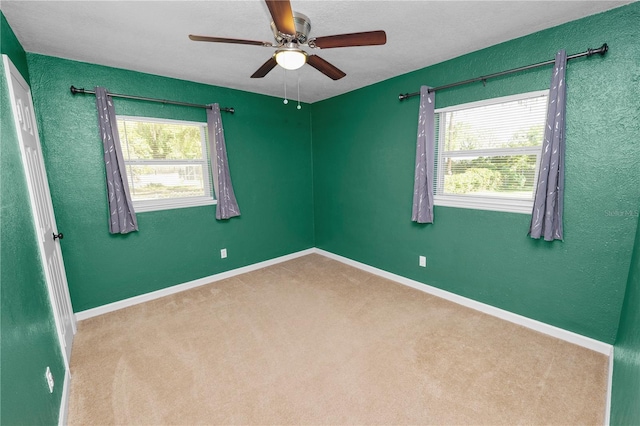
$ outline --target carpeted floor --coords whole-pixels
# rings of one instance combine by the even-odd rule
[[[72,353],[69,425],[138,424],[322,424],[326,425],[365,424],[512,424],[604,424],[608,361],[606,356],[442,300],[318,255],[311,255],[80,322]]]

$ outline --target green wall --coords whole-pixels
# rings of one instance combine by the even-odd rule
[[[638,218],[624,212],[635,211],[640,202],[640,157],[638,93],[640,47],[637,42],[640,3],[634,4],[485,49],[297,110],[276,98],[34,54],[25,54],[0,12],[2,47],[23,74],[30,74],[44,154],[59,231],[66,233],[62,245],[73,304],[76,312],[304,249],[317,247],[520,314],[611,343],[617,338],[611,424],[639,423],[640,283]],[[436,207],[434,225],[417,225],[410,222],[418,98],[398,103],[397,94],[418,90],[421,84],[439,85],[548,59],[562,46],[571,54],[607,42],[611,46],[607,56],[572,61],[568,68],[567,162],[565,210],[565,242],[548,243],[527,238],[528,215]],[[242,217],[220,222],[214,219],[215,205],[138,214],[140,233],[108,235],[104,170],[93,96],[72,96],[68,91],[71,84],[80,87],[104,86],[113,92],[235,107],[236,115],[223,114],[232,175]],[[2,313],[1,424],[51,424],[57,421],[64,370],[40,263],[23,172],[4,79],[0,84],[1,125],[0,178]],[[437,107],[546,88],[551,69],[542,69],[437,93]],[[205,121],[204,110],[116,99],[117,113]],[[51,365],[59,386],[50,396],[43,378],[46,365]],[[428,269],[418,268],[417,255],[428,256]],[[219,259],[219,249],[228,248],[229,258]]]
[[[59,346],[39,253],[25,176],[20,156],[19,144],[15,130],[3,64],[0,64],[1,71],[0,86],[0,279],[1,319],[0,404],[0,425],[57,424],[64,379],[64,363]],[[2,14],[0,12],[1,40],[1,53],[6,53],[27,80],[25,53]],[[51,367],[56,383],[53,394],[49,393],[44,376],[47,365]]]
[[[310,123],[310,108],[306,104],[299,112],[292,104],[284,105],[281,99],[251,93],[34,54],[27,55],[43,149],[59,231],[65,234],[62,246],[72,303],[77,312],[309,248],[314,246],[313,224]],[[222,106],[233,106],[237,112],[222,116],[233,183],[242,216],[224,221],[215,221],[215,206],[208,206],[149,212],[138,214],[139,231],[125,235],[111,235],[108,231],[107,201],[102,146],[99,136],[94,95],[72,95],[69,90],[70,85],[91,89],[98,84],[113,92],[203,104],[217,102]],[[206,121],[205,109],[117,99],[114,101],[117,114]],[[228,258],[220,259],[221,248],[228,248]]]
[[[475,300],[613,344],[616,335],[637,223],[636,218],[614,215],[618,212],[636,209],[640,200],[640,150],[638,108],[640,2],[605,13],[589,17],[463,56],[312,105],[313,129],[315,234],[317,247]],[[606,57],[583,58],[569,62],[567,77],[568,96],[565,215],[565,241],[550,243],[527,238],[530,215],[455,208],[436,207],[434,225],[418,225],[410,222],[419,98],[398,102],[398,93],[416,92],[422,84],[436,86],[547,60],[563,47],[569,54],[600,46],[605,41],[611,47]],[[443,107],[466,102],[548,88],[552,67],[530,71],[480,83],[437,92],[436,107]],[[418,267],[418,255],[427,255],[428,268]]]
[[[614,349],[614,368],[612,398],[611,425],[640,425],[640,219],[639,217],[635,241],[635,246],[630,268],[627,286],[616,343]],[[635,210],[635,215],[638,216],[638,210]]]
[[[0,38],[2,46],[2,53],[10,57],[14,65],[25,79],[29,82],[29,75],[26,55],[23,48],[17,39],[12,29],[8,23],[2,11],[0,11]]]

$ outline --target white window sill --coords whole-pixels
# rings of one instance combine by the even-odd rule
[[[217,200],[207,197],[188,197],[190,198],[176,199],[160,199],[154,200],[134,201],[133,203],[135,212],[137,213],[164,210],[193,207],[217,204]]]
[[[434,197],[434,205],[439,206],[473,209],[526,214],[531,214],[533,207],[533,201],[529,200],[518,200],[502,198],[494,198],[484,197],[439,195]]]

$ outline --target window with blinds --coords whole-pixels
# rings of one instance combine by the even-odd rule
[[[134,207],[137,212],[214,204],[206,139],[206,123],[137,117],[117,116],[117,123],[127,174],[127,178]]]
[[[531,212],[537,176],[546,116],[548,92],[545,90],[466,104],[436,110],[436,157],[434,199],[436,205],[527,213]]]

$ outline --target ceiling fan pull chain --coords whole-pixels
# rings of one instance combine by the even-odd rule
[[[283,68],[284,70],[284,98],[283,102],[285,105],[288,104],[287,93],[286,94],[287,89],[286,78],[287,70]]]
[[[301,109],[300,100],[300,77],[298,72],[297,75],[297,101],[298,99],[297,109],[299,110]]]

